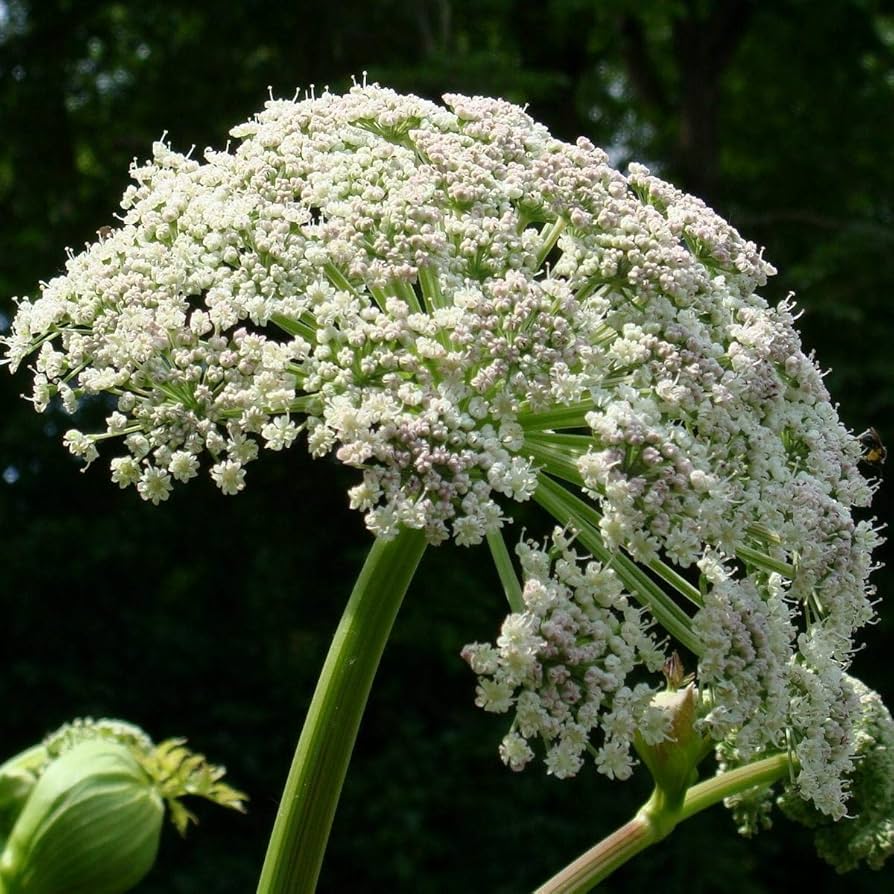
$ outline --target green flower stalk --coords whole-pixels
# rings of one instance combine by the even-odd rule
[[[181,740],[170,740],[155,747],[139,728],[117,721],[78,721],[49,736],[42,745],[27,750],[0,767],[0,894],[122,894],[136,885],[151,869],[156,859],[166,807],[181,834],[193,817],[179,802],[184,795],[198,795],[240,811],[245,796],[219,781],[224,771],[185,749]]]
[[[690,728],[689,688],[661,694],[682,697],[663,700],[683,709],[671,708],[682,723],[681,751],[690,757],[688,764],[681,755],[669,756],[667,748],[636,745],[657,786],[649,800],[631,821],[586,852],[539,888],[535,894],[585,894],[638,853],[665,837],[677,824],[722,801],[731,809],[744,834],[752,834],[759,826],[770,827],[770,808],[776,786],[784,786],[776,801],[787,816],[813,830],[818,854],[842,874],[863,864],[877,871],[894,853],[894,722],[878,694],[854,677],[847,676],[847,684],[856,692],[860,705],[856,736],[857,744],[855,763],[846,778],[851,816],[835,821],[804,800],[790,782],[799,769],[795,757],[784,752],[732,769],[721,768],[715,777],[697,783],[691,774],[704,755],[694,738],[686,736],[685,729]],[[680,780],[687,775],[690,782],[683,786],[683,798],[678,798]]]

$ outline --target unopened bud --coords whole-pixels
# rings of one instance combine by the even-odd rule
[[[118,894],[130,890],[148,873],[156,857],[164,812],[163,800],[156,787],[125,744],[106,740],[83,741],[53,760],[33,786],[12,829],[0,859],[0,890],[8,894]]]
[[[47,760],[47,750],[42,744],[27,749],[0,765],[0,849],[8,837],[13,825],[38,778],[40,770]],[[4,894],[1,887],[0,894]]]
[[[633,738],[636,751],[652,775],[656,788],[661,790],[669,800],[681,803],[687,788],[695,781],[697,765],[704,757],[708,750],[704,737],[695,729],[697,701],[697,693],[694,685],[690,684],[680,689],[668,689],[653,696],[651,706],[664,712],[668,717],[667,738],[656,744],[648,744],[639,733]]]

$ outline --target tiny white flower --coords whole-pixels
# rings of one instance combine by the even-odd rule
[[[596,764],[599,771],[611,779],[626,780],[632,775],[634,763],[629,751],[629,747],[625,743],[615,740],[610,740],[597,750]]]
[[[99,454],[93,439],[77,430],[72,429],[66,432],[63,439],[66,446],[73,455],[83,459],[88,465],[96,459]]]
[[[167,471],[149,465],[143,471],[137,486],[137,490],[144,499],[156,505],[167,500],[172,490],[171,476]]]
[[[476,697],[475,704],[488,712],[497,713],[505,713],[512,706],[512,686],[507,683],[490,680],[485,678],[480,681],[476,691]]]
[[[110,463],[112,481],[118,484],[122,489],[135,484],[140,480],[141,474],[141,469],[139,463],[131,456],[113,458]]]
[[[227,460],[215,464],[211,469],[211,477],[223,493],[229,495],[236,494],[245,487],[245,469],[237,462]]]
[[[198,475],[199,462],[196,456],[186,451],[176,451],[172,455],[168,465],[168,470],[174,479],[181,482],[185,482]]]
[[[534,753],[524,738],[514,731],[506,735],[499,746],[499,754],[504,763],[516,772],[521,770],[534,758]]]

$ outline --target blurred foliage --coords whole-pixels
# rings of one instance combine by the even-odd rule
[[[0,324],[14,311],[8,296],[29,293],[62,268],[65,245],[79,246],[110,220],[127,180],[127,165],[166,130],[177,148],[225,144],[229,127],[251,115],[271,92],[284,97],[313,82],[342,90],[354,73],[430,97],[452,90],[503,96],[523,103],[562,139],[585,133],[622,165],[634,157],[704,198],[760,244],[781,272],[765,291],[771,301],[797,291],[806,345],[816,348],[847,423],[858,431],[872,424],[893,443],[894,166],[889,162],[894,131],[894,9],[884,0],[540,0],[330,0],[324,3],[98,0],[0,0],[0,297]],[[39,418],[16,395],[26,387],[26,373],[0,377],[0,468],[1,754],[11,755],[73,715],[125,716],[160,738],[186,734],[192,746],[227,764],[231,781],[251,796],[247,817],[200,810],[201,828],[184,843],[169,835],[141,894],[251,892],[300,724],[322,659],[368,542],[359,517],[347,510],[344,494],[352,476],[331,462],[311,464],[302,449],[267,456],[250,470],[250,487],[235,500],[198,481],[158,509],[116,489],[99,465],[82,475],[59,443],[65,420],[52,412]],[[503,722],[473,708],[473,678],[457,656],[464,642],[492,636],[505,610],[485,553],[445,547],[426,556],[382,664],[339,811],[320,890],[436,893],[455,890],[508,894],[529,890],[628,816],[646,793],[643,779],[615,786],[590,774],[564,784],[536,772],[513,776],[496,758]],[[745,842],[715,807],[610,879],[605,891],[771,892],[811,879],[815,893],[839,891],[842,882],[814,856],[808,833],[779,819],[776,832]],[[892,649],[892,609],[884,610],[855,671],[894,702],[894,673],[881,657]],[[845,881],[853,894],[890,890],[891,870],[855,872]],[[890,487],[882,485],[875,513],[891,519]],[[883,596],[892,578],[880,571],[876,580]]]

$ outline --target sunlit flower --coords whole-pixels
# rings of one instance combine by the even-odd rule
[[[656,672],[665,658],[648,629],[649,625],[612,570],[592,561],[582,566],[561,530],[553,536],[560,546],[555,557],[532,544],[521,544],[518,551],[526,575],[523,611],[507,616],[495,647],[478,643],[466,646],[462,655],[479,676],[477,704],[498,714],[516,708],[512,725],[500,749],[501,758],[514,770],[522,769],[535,755],[527,740],[542,741],[546,747],[545,762],[548,772],[562,779],[578,773],[594,736],[601,740],[595,766],[611,778],[628,778],[634,764],[629,750],[635,733],[641,729],[655,737],[655,719],[648,707],[655,688],[641,683],[628,685],[628,676],[641,664]]]
[[[790,300],[771,307],[757,292],[774,271],[757,249],[704,204],[633,164],[623,175],[587,139],[562,143],[518,107],[500,100],[447,95],[444,107],[371,84],[297,101],[271,100],[261,114],[231,131],[239,145],[195,160],[158,141],[151,162],[133,167],[120,226],[78,255],[32,299],[22,299],[5,349],[13,370],[31,357],[36,410],[56,399],[71,413],[85,396],[102,395],[107,404],[106,431],[66,433],[68,449],[90,464],[103,440],[123,445],[111,462],[112,480],[157,504],[204,469],[225,494],[246,487],[246,468],[263,449],[284,450],[300,437],[314,456],[331,455],[361,473],[348,498],[374,534],[387,540],[403,527],[424,531],[427,541],[471,545],[498,534],[518,501],[537,500],[592,554],[579,556],[562,533],[551,550],[521,545],[525,608],[509,615],[494,645],[470,645],[464,653],[479,677],[477,702],[490,712],[515,712],[500,754],[515,770],[530,762],[541,739],[550,773],[574,775],[591,753],[600,772],[623,779],[631,773],[630,742],[661,737],[649,708],[665,634],[696,656],[701,730],[722,744],[728,764],[787,748],[799,759],[798,791],[825,814],[842,816],[855,752],[854,711],[845,676],[860,628],[873,619],[872,556],[879,532],[852,510],[869,505],[873,487],[859,471],[860,445],[839,419],[814,360],[802,351]]]

